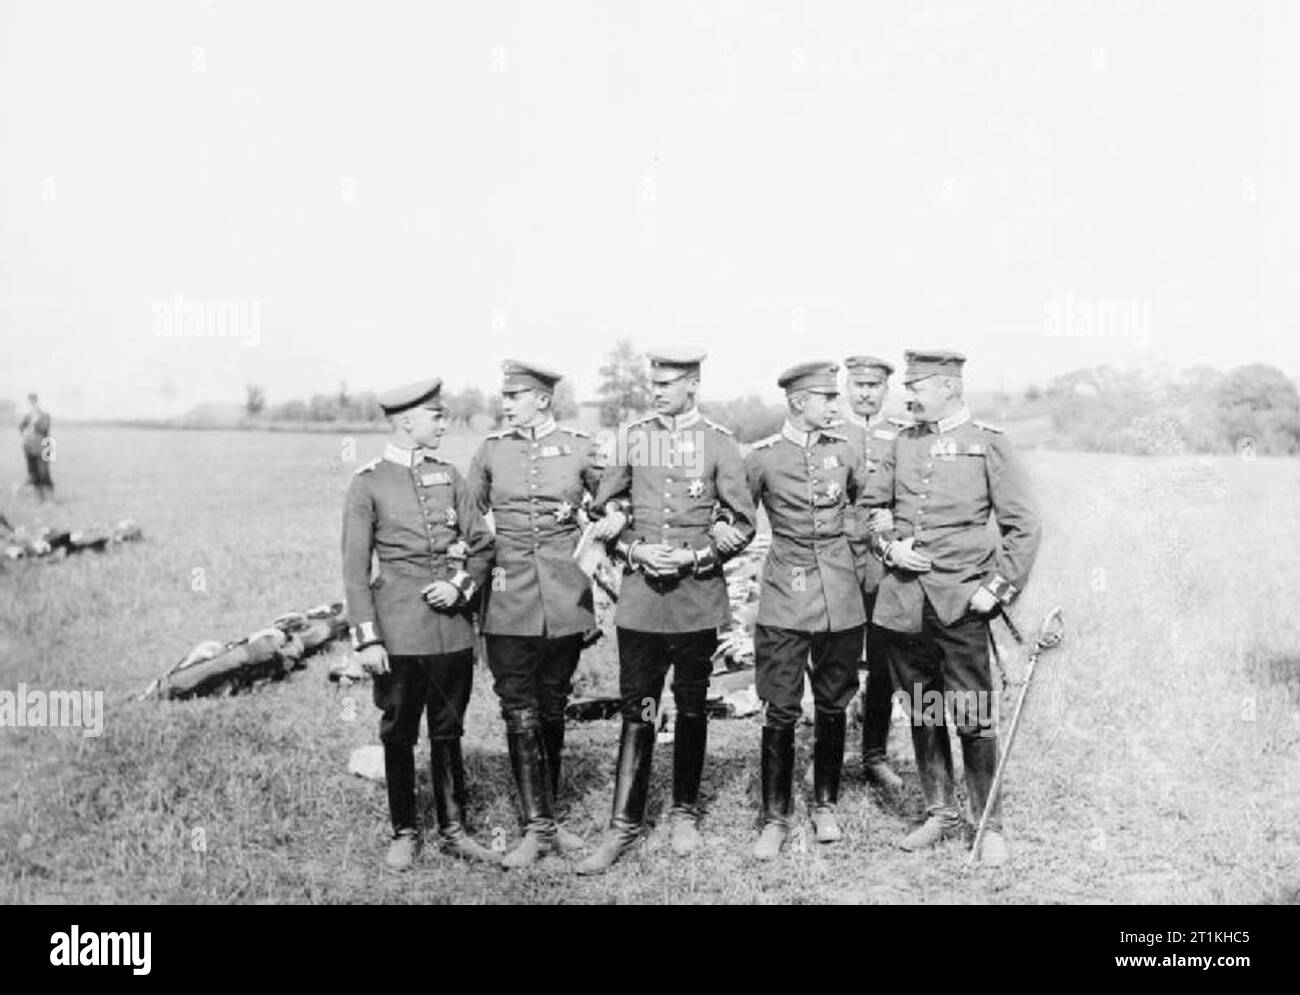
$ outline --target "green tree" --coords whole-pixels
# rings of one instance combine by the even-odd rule
[[[613,350],[606,354],[605,361],[599,369],[600,382],[598,391],[601,425],[609,427],[616,426],[648,408],[650,396],[649,381],[642,355],[638,352],[630,339],[625,338],[619,340]]]

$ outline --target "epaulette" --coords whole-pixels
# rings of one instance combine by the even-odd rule
[[[734,437],[734,432],[730,429],[714,421],[707,417],[701,416],[701,421],[716,430],[728,436]]]
[[[589,439],[593,436],[589,431],[576,428],[567,428],[566,430],[572,435],[580,438]]]
[[[878,427],[871,430],[871,434],[872,438],[887,440],[893,440],[898,436],[898,429],[884,428]]]
[[[781,437],[780,433],[776,433],[753,443],[751,446],[751,450],[761,449],[769,447],[776,443]]]
[[[382,462],[382,457],[376,457],[367,463],[362,465],[358,469],[354,471],[354,476],[358,476],[374,469],[378,464]]]
[[[513,433],[513,429],[503,429],[496,431],[490,432],[485,435],[485,440],[502,439]]]
[[[846,435],[840,433],[830,429],[822,429],[819,435],[823,438],[828,438],[836,441],[847,442],[849,441]]]
[[[972,424],[976,427],[992,433],[1000,434],[1004,434],[1004,429],[983,421],[973,419]]]
[[[909,428],[917,423],[914,421],[894,416],[887,416],[886,420],[888,421],[900,429]]]
[[[658,417],[656,413],[651,413],[627,422],[626,425],[629,428],[650,422]]]

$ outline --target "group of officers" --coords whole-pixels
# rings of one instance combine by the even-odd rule
[[[579,855],[585,843],[564,827],[559,799],[567,701],[586,632],[595,625],[591,581],[574,556],[584,525],[622,566],[623,578],[615,615],[622,719],[610,823],[603,837],[577,864],[579,874],[603,873],[636,844],[643,832],[660,698],[670,668],[676,709],[669,836],[673,853],[687,855],[701,848],[699,793],[707,750],[706,696],[719,630],[732,623],[723,566],[753,540],[761,504],[771,527],[754,639],[758,696],[764,704],[761,750],[762,816],[754,857],[773,859],[792,832],[795,732],[807,678],[815,701],[811,823],[818,843],[842,840],[837,810],[849,706],[866,659],[862,754],[867,779],[893,792],[903,785],[885,758],[894,691],[908,713],[926,820],[899,842],[907,851],[928,848],[962,832],[945,711],[916,707],[946,692],[987,703],[994,695],[988,647],[989,619],[1014,601],[1027,582],[1040,538],[1039,518],[1021,462],[1001,430],[972,418],[961,392],[964,357],[954,352],[907,352],[903,378],[910,421],[883,417],[892,364],[860,355],[845,360],[846,390],[856,420],[840,417],[839,366],[829,362],[800,363],[777,378],[789,406],[781,432],[756,442],[744,458],[732,432],[702,415],[697,405],[703,350],[675,347],[649,352],[652,413],[620,427],[615,453],[600,452],[588,433],[558,425],[549,409],[560,374],[530,362],[506,361],[501,392],[504,427],[483,439],[465,476],[436,454],[446,423],[439,379],[426,380],[379,396],[392,430],[382,456],[358,469],[347,491],[343,524],[343,570],[353,646],[374,678],[393,835],[385,862],[396,870],[411,866],[419,849],[413,750],[422,713],[427,713],[434,804],[441,849],[467,859],[521,868],[552,852]],[[500,704],[524,830],[519,843],[505,855],[478,844],[465,827],[466,790],[460,743],[471,686],[476,617]],[[999,751],[990,707],[954,710],[971,813],[978,820],[989,797]],[[994,866],[1009,859],[995,802],[978,858]]]

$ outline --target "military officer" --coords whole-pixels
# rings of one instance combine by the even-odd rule
[[[866,617],[854,558],[846,532],[856,518],[855,502],[865,511],[871,496],[871,468],[845,435],[829,427],[834,422],[839,391],[836,363],[816,362],[794,365],[777,379],[787,394],[788,415],[780,433],[755,443],[746,459],[747,480],[754,500],[766,508],[773,538],[764,566],[754,638],[758,695],[765,705],[761,752],[763,827],[753,852],[758,859],[775,858],[788,835],[795,749],[794,736],[809,658],[814,704],[814,802],[811,815],[817,841],[831,843],[843,838],[835,812],[845,743],[845,711],[855,692]]]
[[[932,846],[959,829],[951,754],[943,707],[925,707],[928,701],[950,700],[963,753],[968,800],[973,817],[978,820],[988,798],[999,754],[992,714],[993,689],[988,652],[988,628],[991,615],[1011,604],[1027,583],[1040,541],[1040,519],[1025,470],[1011,443],[998,428],[973,419],[962,397],[963,355],[944,351],[909,351],[904,378],[908,407],[917,424],[900,431],[882,471],[889,478],[894,528],[879,543],[886,569],[878,590],[872,621],[892,632],[886,646],[894,681],[911,715],[914,748],[928,820],[899,843],[909,851]],[[979,859],[994,866],[1008,860],[999,805],[991,814]],[[988,529],[990,515],[997,520],[997,536]]]
[[[595,626],[591,581],[572,557],[580,535],[579,514],[595,493],[600,477],[599,459],[588,433],[559,427],[551,413],[552,394],[562,375],[537,364],[508,360],[503,365],[502,410],[506,428],[486,436],[471,462],[467,483],[475,505],[482,513],[491,510],[496,532],[495,556],[482,619],[488,659],[507,729],[507,743],[526,828],[524,839],[502,862],[507,867],[526,867],[557,847],[556,805],[565,732],[565,710],[585,631]],[[569,832],[563,842],[581,847],[582,841]]]
[[[730,623],[730,608],[722,562],[742,549],[754,536],[755,517],[737,444],[731,432],[701,415],[696,404],[703,350],[678,348],[649,351],[653,414],[622,427],[594,503],[608,512],[593,534],[614,543],[615,555],[625,564],[615,620],[619,652],[622,727],[610,828],[597,851],[579,865],[579,873],[603,873],[638,840],[643,824],[656,731],[656,714],[667,670],[672,667],[675,704],[671,847],[681,856],[700,847],[698,797],[707,740],[706,694],[719,627]]]
[[[871,622],[877,588],[883,571],[880,561],[870,550],[868,539],[875,522],[868,514],[855,515],[849,532],[861,586],[867,620],[865,643],[867,682],[863,698],[862,763],[867,779],[879,787],[892,791],[900,790],[903,782],[888,764],[886,751],[892,710],[892,682],[884,646],[889,632]],[[878,466],[888,452],[899,429],[911,423],[905,420],[885,416],[881,411],[894,367],[887,361],[871,355],[856,355],[845,359],[847,401],[852,411],[861,421],[848,420],[836,427],[864,457],[871,467]]]
[[[427,712],[435,809],[442,849],[465,859],[499,863],[499,855],[475,842],[464,826],[466,797],[461,749],[462,717],[470,697],[473,666],[472,608],[487,571],[493,540],[458,469],[434,455],[446,426],[440,379],[434,378],[382,393],[378,399],[393,432],[381,456],[359,468],[347,489],[342,530],[343,575],[352,642],[363,667],[374,675],[373,700],[382,713],[380,726],[393,837],[385,862],[398,871],[411,866],[418,848],[413,747],[417,739],[421,712]]]

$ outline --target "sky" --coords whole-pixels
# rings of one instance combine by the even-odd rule
[[[241,402],[247,382],[263,385],[271,403],[337,389],[379,390],[428,376],[493,389],[504,357],[538,360],[570,376],[580,399],[594,395],[601,358],[617,339],[705,347],[704,397],[777,396],[776,375],[795,362],[870,352],[898,362],[907,347],[962,350],[972,390],[1019,389],[1082,366],[1274,364],[1300,379],[1300,14],[1285,2],[850,3],[658,2],[526,3],[329,2],[49,3],[2,0],[0,14],[0,400],[39,391],[50,410],[68,417],[165,416],[207,401]]]

